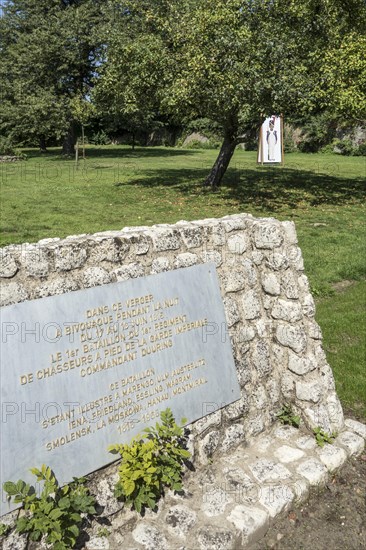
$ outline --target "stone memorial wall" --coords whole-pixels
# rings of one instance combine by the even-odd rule
[[[82,318],[73,316],[79,290],[98,287],[98,298],[104,291],[107,298],[98,300],[96,307],[107,308],[104,312],[93,310],[93,303],[86,300],[84,310],[96,318],[108,316],[119,299],[117,295],[126,281],[127,299],[157,294],[159,287],[169,289],[170,279],[164,279],[164,272],[177,271],[183,277],[174,292],[168,292],[166,299],[177,300],[175,313],[162,320],[187,315],[182,324],[205,319],[201,326],[192,327],[205,347],[228,346],[232,350],[237,380],[233,381],[230,375],[230,356],[214,353],[219,374],[215,382],[221,391],[200,391],[197,395],[201,412],[193,415],[191,444],[199,461],[205,464],[214,453],[223,452],[256,435],[272,424],[280,407],[290,402],[309,427],[320,426],[328,432],[339,431],[343,428],[343,412],[335,390],[333,375],[322,348],[321,331],[314,318],[315,310],[298,243],[294,224],[269,218],[257,219],[246,213],[222,218],[147,227],[139,227],[87,235],[72,236],[65,239],[45,239],[36,244],[11,245],[2,249],[0,259],[2,321],[2,344],[16,335],[34,339],[37,329],[42,340],[58,336],[42,333],[43,325],[22,326],[22,308],[14,318],[13,304],[40,304],[39,321],[44,321],[48,297],[57,297],[57,306],[50,323],[57,323],[57,311],[64,311],[59,320],[81,322]],[[24,388],[41,383],[33,378],[47,366],[37,362],[37,351],[31,357],[23,357],[20,376],[12,385]],[[201,358],[185,356],[173,351],[170,359],[172,371]],[[67,388],[83,382],[83,377],[73,379],[71,373],[63,372],[62,390],[67,396]],[[2,421],[11,414],[10,405],[12,392],[10,383],[7,396],[2,396]],[[195,303],[193,317],[177,305],[189,294]],[[217,272],[220,293],[211,289],[208,273],[210,269]],[[210,291],[214,301],[225,306],[221,316],[216,316],[209,304]],[[51,390],[53,375],[42,380],[42,391],[54,395],[57,385]],[[224,388],[239,384],[231,400],[226,397]],[[93,402],[94,395],[84,395],[84,403]],[[84,367],[85,372],[95,364],[93,357]],[[13,397],[14,414],[21,414],[19,407]],[[162,334],[161,346],[169,340],[169,335]],[[153,353],[155,359],[164,352],[162,348]],[[156,342],[148,341],[145,348],[156,346]],[[78,358],[62,355],[63,359],[74,360]],[[189,349],[189,330],[185,346]],[[6,372],[7,365],[2,364],[2,373]],[[102,386],[103,372],[98,372]],[[187,417],[190,406],[187,397]]]

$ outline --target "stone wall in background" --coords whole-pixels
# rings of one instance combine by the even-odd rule
[[[137,227],[88,235],[71,236],[65,239],[44,239],[35,244],[11,245],[0,250],[1,306],[87,288],[182,268],[205,262],[214,262],[217,268],[227,321],[225,326],[209,328],[215,337],[230,338],[241,391],[241,399],[221,410],[220,404],[206,403],[206,416],[192,425],[192,443],[196,459],[205,464],[215,452],[224,452],[261,432],[273,422],[280,407],[290,402],[309,427],[321,426],[326,432],[339,431],[343,428],[343,412],[335,390],[333,375],[323,352],[321,330],[314,319],[315,309],[293,223],[269,218],[257,219],[246,213],[222,218],[147,227]]]

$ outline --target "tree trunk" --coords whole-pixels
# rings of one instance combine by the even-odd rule
[[[235,137],[229,136],[225,136],[224,140],[217,158],[210,172],[205,181],[204,185],[209,186],[214,190],[219,186],[229,164],[234,152],[236,145]]]
[[[82,131],[82,139],[83,155],[83,156],[84,161],[86,157],[85,150],[85,137],[84,126],[83,124],[81,125]]]
[[[72,123],[71,123],[67,133],[64,138],[62,152],[63,155],[70,156],[74,156],[75,152],[75,144],[76,140],[74,124]]]
[[[44,135],[40,135],[42,136],[39,136],[39,148],[41,152],[47,152],[46,144],[46,140]]]

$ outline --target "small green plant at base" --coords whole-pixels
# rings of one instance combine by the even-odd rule
[[[0,523],[0,536],[6,536],[11,529],[11,526],[3,523]]]
[[[8,500],[13,499],[15,504],[21,503],[25,511],[16,521],[16,531],[22,534],[27,532],[31,541],[39,541],[45,535],[45,542],[53,545],[53,550],[64,550],[74,547],[80,532],[80,526],[82,522],[82,513],[95,514],[95,500],[86,487],[84,478],[74,478],[74,481],[61,488],[55,476],[50,467],[42,465],[41,470],[34,468],[30,470],[37,478],[37,482],[44,482],[43,489],[38,497],[34,487],[20,480],[16,483],[8,481],[3,484],[3,488],[8,494]]]
[[[126,504],[132,506],[140,513],[146,507],[155,509],[159,498],[163,495],[165,487],[178,492],[182,490],[182,481],[184,464],[190,457],[190,453],[185,448],[185,440],[184,431],[182,425],[187,421],[183,418],[180,426],[176,424],[171,410],[169,408],[160,413],[161,424],[156,423],[155,427],[147,428],[142,431],[147,435],[134,437],[130,444],[120,444],[109,446],[109,452],[120,455],[122,459],[119,469],[119,479],[115,487],[115,496],[124,500]]]
[[[313,433],[315,437],[317,445],[321,447],[324,447],[325,443],[332,444],[337,434],[333,433],[329,434],[324,431],[319,427],[313,429]]]
[[[108,537],[110,535],[110,531],[105,527],[103,527],[99,529],[97,533],[97,536],[102,538],[103,537]]]
[[[300,416],[299,415],[295,415],[292,410],[291,405],[287,404],[284,404],[281,409],[276,415],[279,420],[285,425],[290,425],[294,427],[299,428],[301,420]]]

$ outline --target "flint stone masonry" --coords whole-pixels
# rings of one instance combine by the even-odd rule
[[[140,520],[137,514],[120,509],[111,494],[112,481],[104,476],[115,476],[116,468],[112,466],[113,474],[95,473],[92,483],[98,493],[111,495],[102,501],[107,515],[114,514],[113,524],[120,525],[104,543],[112,549],[123,547],[142,549],[154,548],[221,549],[243,548],[264,533],[272,517],[306,494],[310,484],[325,483],[328,471],[340,466],[346,455],[362,452],[366,427],[348,420],[346,432],[342,409],[335,391],[333,375],[321,346],[322,332],[314,320],[315,309],[297,240],[295,225],[291,221],[280,222],[272,218],[257,219],[247,213],[222,218],[147,227],[130,228],[91,235],[71,236],[65,239],[44,239],[35,244],[11,245],[0,250],[1,306],[108,284],[209,262],[216,265],[226,317],[223,326],[210,327],[213,337],[231,341],[242,398],[221,410],[221,403],[206,403],[206,418],[187,427],[191,430],[190,444],[198,471],[188,475],[187,488],[183,496],[168,494],[157,513]],[[290,403],[295,413],[301,415],[304,430],[320,427],[329,433],[338,432],[333,451],[317,452],[311,432],[300,433],[293,428],[276,427],[260,450],[259,441],[268,434],[283,402]],[[237,477],[237,486],[242,488],[244,478],[261,493],[254,497],[240,490],[235,496],[228,490],[234,481],[223,473],[228,462],[242,473]],[[211,470],[209,488],[198,484],[199,472],[202,467]],[[277,488],[272,495],[261,488],[262,483],[285,487],[287,496]],[[96,540],[99,526],[94,523],[90,530],[91,540]],[[26,547],[22,540],[12,541],[13,546]],[[7,540],[2,548],[10,548]]]
[[[90,235],[72,236],[65,239],[45,239],[35,244],[12,245],[1,250],[1,305],[5,305],[147,275],[212,261],[216,264],[228,326],[215,327],[215,337],[231,339],[239,381],[246,396],[245,415],[256,417],[255,424],[258,428],[258,405],[254,391],[260,378],[263,387],[271,380],[277,380],[281,389],[260,404],[263,429],[270,424],[274,409],[285,399],[291,401],[297,412],[306,411],[306,420],[310,428],[319,425],[323,427],[343,426],[342,411],[335,393],[333,377],[321,348],[321,334],[313,320],[314,305],[303,269],[301,251],[298,247],[295,227],[292,222],[280,222],[272,218],[257,219],[246,213],[222,218],[148,227],[132,228]],[[225,437],[225,429],[232,420],[226,417],[219,431],[221,443]],[[221,408],[218,402],[213,406],[215,410]],[[243,423],[244,419],[233,421]]]
[[[82,550],[94,550],[98,548],[146,550],[169,550],[183,548],[187,550],[238,550],[247,548],[264,536],[270,525],[278,515],[289,510],[307,497],[312,490],[318,492],[331,478],[334,471],[342,466],[348,457],[361,453],[366,441],[350,429],[336,438],[333,445],[326,444],[323,448],[308,445],[308,441],[316,442],[306,431],[304,427],[297,429],[276,424],[251,442],[245,442],[216,458],[211,464],[186,474],[183,493],[175,494],[170,490],[160,503],[157,512],[148,511],[144,517],[118,506],[110,491],[116,476],[117,465],[109,466],[103,473],[92,476],[91,489],[98,497],[104,507],[103,516],[110,534],[108,538],[100,536],[101,518],[95,518],[86,529],[88,539]],[[1,549],[6,550],[27,549],[27,540],[12,532],[9,539],[3,539]],[[28,550],[47,547],[41,544],[28,546]],[[360,432],[362,424],[356,423],[355,428]]]

